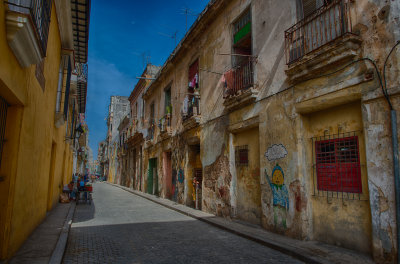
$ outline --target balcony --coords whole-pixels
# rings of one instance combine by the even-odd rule
[[[285,31],[285,52],[288,69],[287,73],[292,80],[295,79],[307,78],[324,68],[333,64],[342,63],[345,61],[349,61],[358,55],[360,47],[360,40],[358,36],[352,33],[351,10],[351,4],[346,0],[333,0],[330,4],[326,4],[307,17],[297,23]]]
[[[78,110],[80,113],[84,113],[85,111],[86,106],[87,88],[88,69],[88,65],[83,63],[75,63],[75,68],[72,74],[76,76],[77,94],[78,106]]]
[[[47,0],[10,0],[5,2],[7,8],[6,17],[7,40],[20,65],[24,68],[34,64],[38,64],[46,55],[47,44],[50,21],[51,7],[51,1]]]
[[[200,123],[201,116],[200,99],[200,95],[195,93],[193,94],[189,94],[185,97],[182,112],[182,123],[186,130],[194,127]]]
[[[171,114],[167,114],[159,120],[159,124],[160,134],[161,138],[165,138],[171,135],[172,134],[171,127]]]
[[[154,123],[155,122],[151,122],[149,128],[147,128],[147,136],[145,138],[145,148],[147,148],[151,145],[152,145],[155,133],[155,127],[156,127]]]
[[[254,88],[254,69],[253,71],[255,60],[253,57],[246,57],[243,61],[224,74],[225,81],[224,82],[224,92],[223,96],[225,100],[224,103],[225,106],[230,109],[236,108],[255,101],[258,92]]]

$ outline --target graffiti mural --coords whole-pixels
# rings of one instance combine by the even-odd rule
[[[265,176],[271,188],[273,196],[274,223],[277,227],[279,221],[285,229],[286,227],[286,220],[287,212],[289,209],[289,196],[287,188],[284,182],[284,173],[281,167],[277,163],[272,171],[272,175],[271,180],[266,170],[265,171]]]
[[[282,227],[287,228],[286,221],[287,217],[287,213],[289,209],[289,195],[288,190],[284,182],[284,171],[277,162],[272,170],[271,178],[268,174],[267,170],[265,170],[265,176],[268,182],[272,192],[273,200],[274,222],[275,226],[281,225]],[[275,161],[286,157],[288,153],[284,145],[280,144],[273,144],[265,153],[265,157],[270,161]]]
[[[268,148],[264,155],[268,160],[269,161],[273,161],[286,157],[286,156],[288,153],[284,145],[280,144],[275,144]]]
[[[178,174],[178,179],[179,183],[183,183],[184,181],[184,173],[183,169],[179,169]]]

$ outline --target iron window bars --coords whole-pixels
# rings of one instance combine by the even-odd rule
[[[243,145],[241,146],[236,146],[235,149],[235,160],[236,166],[248,166],[249,162],[248,155],[248,145]]]
[[[362,182],[362,166],[360,162],[359,143],[359,132],[355,131],[353,132],[341,133],[322,136],[312,138],[312,148],[313,164],[312,168],[313,174],[313,188],[314,196],[319,196],[335,198],[349,199],[354,200],[354,199],[363,200],[367,198],[363,195]]]
[[[3,147],[5,140],[5,132],[7,116],[8,104],[0,95],[0,166],[1,168],[2,153]]]
[[[49,31],[51,11],[52,5],[52,0],[9,0],[7,2],[9,10],[20,13],[30,15],[34,24],[42,55],[44,58],[46,55],[47,44]]]
[[[285,31],[285,46],[286,62],[288,65],[300,59],[307,54],[323,46],[348,33],[352,33],[352,27],[350,11],[348,0],[334,0],[329,3],[328,1],[321,7],[317,9],[312,13]]]

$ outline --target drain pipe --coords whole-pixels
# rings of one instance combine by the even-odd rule
[[[386,65],[389,58],[394,49],[400,44],[399,40],[392,48],[387,57],[384,64],[383,71],[384,88],[383,91],[385,97],[389,105],[390,110],[391,126],[392,141],[393,159],[393,166],[395,185],[396,214],[397,239],[397,263],[400,263],[400,178],[399,171],[400,173],[399,161],[398,148],[397,125],[397,114],[391,103],[389,96],[387,92],[386,77]]]
[[[397,126],[397,116],[396,112],[393,108],[390,112],[391,114],[392,141],[393,157],[393,165],[394,171],[395,187],[396,209],[397,234],[397,263],[400,263],[400,208],[400,187],[399,162],[398,149]]]

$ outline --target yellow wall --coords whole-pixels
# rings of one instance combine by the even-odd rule
[[[60,191],[65,180],[71,178],[72,156],[69,144],[65,142],[65,124],[57,129],[54,125],[54,119],[59,68],[61,55],[61,45],[54,3],[52,8],[49,35],[44,72],[46,83],[44,92],[35,77],[35,65],[22,69],[7,43],[5,20],[5,5],[0,3],[0,52],[1,56],[0,65],[0,96],[4,97],[10,104],[6,127],[6,143],[3,150],[3,159],[0,173],[6,181],[0,182],[0,208],[1,212],[0,221],[0,259],[8,258],[14,254],[29,235],[44,218],[48,208],[52,208],[57,202]],[[49,189],[49,181],[52,144],[54,142],[56,146],[53,181]]]
[[[249,161],[248,166],[236,166],[237,182],[237,216],[242,219],[257,224],[261,224],[261,202],[260,179],[260,157],[259,134],[258,127],[235,134],[234,141],[234,147],[248,145],[248,159]]]
[[[353,194],[339,193],[339,197],[327,198],[326,195],[320,197],[316,194],[312,196],[313,232],[315,239],[348,248],[352,248],[369,254],[371,247],[371,221],[370,208],[368,199],[369,195],[368,190],[368,178],[366,169],[365,146],[361,113],[361,105],[358,101],[354,103],[314,113],[308,116],[308,125],[309,138],[317,136],[324,136],[325,130],[329,135],[337,134],[339,130],[341,133],[354,131],[358,134],[362,185],[362,193],[359,197],[356,193],[353,200]],[[341,199],[341,194],[350,196],[350,199]],[[316,190],[318,188],[310,185],[310,190]],[[310,170],[310,176],[315,174]],[[309,182],[312,185],[315,181]],[[310,142],[310,149],[312,148]]]

